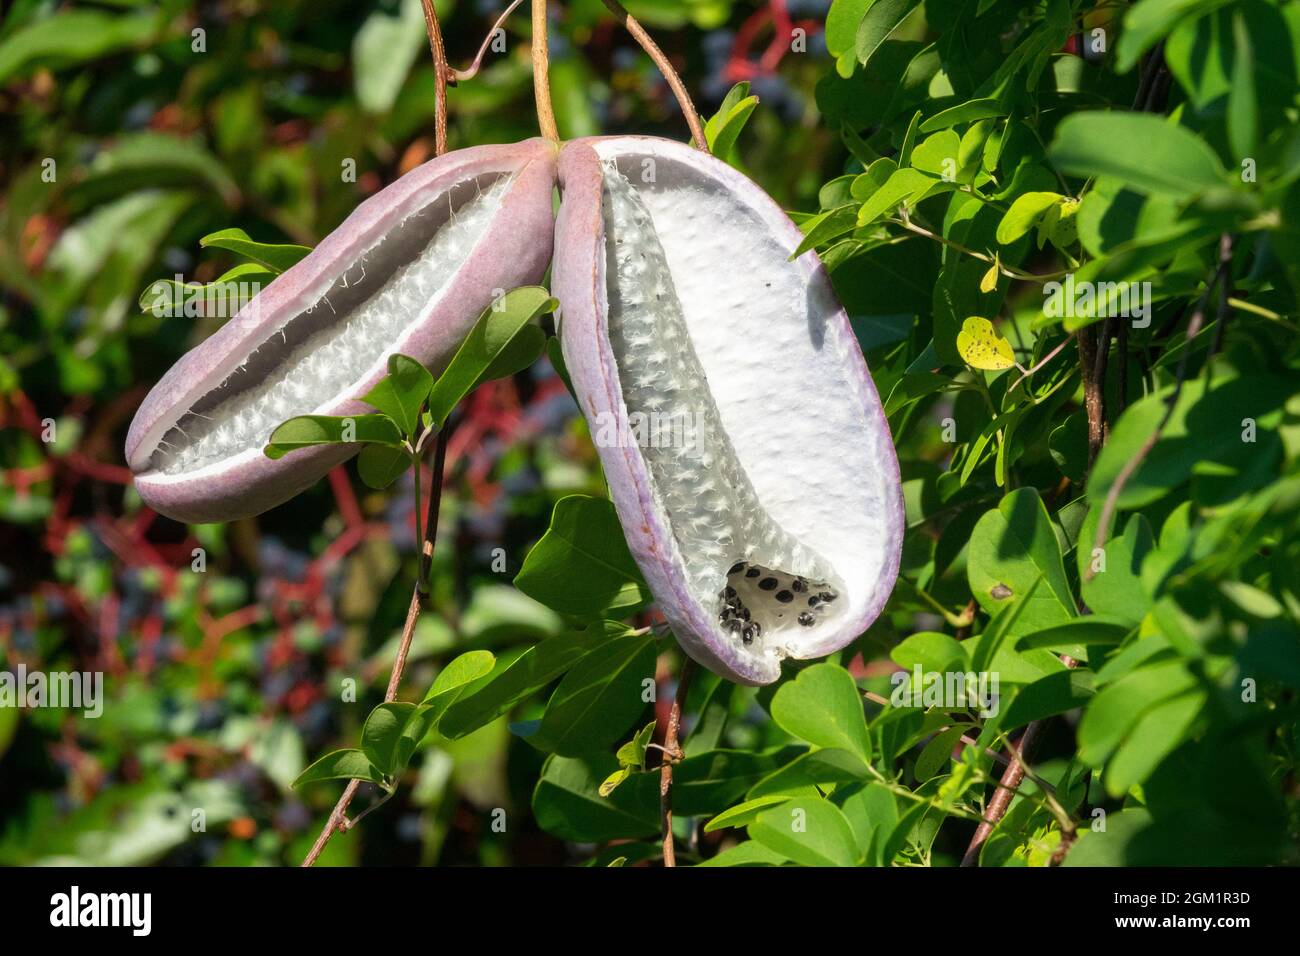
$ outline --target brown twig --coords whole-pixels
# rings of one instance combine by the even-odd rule
[[[675,867],[675,849],[672,828],[672,798],[673,766],[682,756],[679,739],[681,717],[690,683],[696,667],[692,659],[686,658],[680,674],[664,737],[660,770],[660,799],[663,857],[664,867]]]
[[[975,832],[961,862],[963,868],[977,865],[982,846],[1006,812],[1025,775],[1024,762],[1042,734],[1044,726],[1044,721],[1033,721],[1027,726],[1018,743],[1009,747],[1012,757],[1002,776],[981,822]]]
[[[422,4],[434,67],[435,77],[435,156],[442,156],[447,151],[447,88],[451,72],[447,61],[439,22],[432,0],[422,0]]]
[[[436,540],[445,461],[447,430],[443,429],[438,433],[420,563],[420,581],[424,580],[426,563],[431,559]],[[418,619],[424,603],[425,596],[418,582],[413,592],[384,699],[388,703],[395,700],[404,670]],[[303,861],[302,867],[312,867],[334,834],[348,830],[355,821],[349,821],[346,812],[357,792],[361,781],[353,779],[348,784],[311,849]]]
[[[1079,363],[1084,390],[1084,404],[1087,421],[1088,458],[1089,468],[1093,464],[1104,442],[1104,400],[1102,384],[1096,374],[1099,353],[1096,331],[1091,325],[1077,330],[1075,334],[1078,345]]]
[[[601,0],[604,4],[621,23],[649,56],[665,79],[678,102],[691,133],[695,146],[707,152],[709,147],[702,123],[685,85],[667,57],[638,21],[616,0]]]
[[[1231,235],[1225,233],[1220,238],[1218,264],[1214,274],[1197,303],[1189,322],[1176,372],[1174,389],[1167,401],[1165,411],[1160,421],[1133,456],[1127,460],[1113,481],[1104,500],[1093,542],[1094,553],[1109,537],[1109,530],[1121,492],[1151,452],[1175,412],[1184,383],[1193,341],[1201,330],[1208,301],[1216,286],[1226,289],[1228,284],[1233,242]],[[1227,318],[1226,298],[1219,304],[1220,315]],[[1095,574],[1090,564],[1084,579],[1091,581]]]
[[[557,143],[560,139],[553,109],[549,80],[549,55],[546,0],[531,0],[532,37],[531,44],[531,55],[533,70],[535,101],[540,131],[545,138]]]

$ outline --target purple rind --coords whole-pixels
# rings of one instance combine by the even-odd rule
[[[517,174],[499,212],[441,299],[418,320],[401,346],[403,351],[430,367],[435,374],[443,369],[479,316],[500,291],[537,283],[544,274],[552,255],[552,196],[555,180],[556,146],[536,137],[518,144],[481,146],[456,151],[419,166],[364,202],[308,255],[251,300],[218,331],[182,357],[151,390],[137,412],[128,432],[125,453],[143,502],[165,515],[186,522],[219,522],[259,514],[293,497],[361,449],[357,447],[326,446],[296,451],[276,461],[261,455],[237,457],[228,468],[192,478],[164,476],[150,467],[158,442],[196,400],[221,383],[281,322],[308,307],[349,264],[413,210],[461,180],[498,172]],[[359,399],[386,373],[379,367],[350,395],[317,412],[321,414],[348,415],[374,411]]]
[[[565,361],[580,407],[590,423],[617,412],[624,404],[615,358],[609,341],[601,164],[593,143],[616,143],[622,153],[635,155],[639,144],[670,155],[740,194],[794,250],[803,239],[801,231],[757,184],[712,156],[685,145],[653,137],[590,137],[569,142],[561,152],[558,169],[561,203],[556,223],[556,255],[552,267],[552,292],[560,302],[559,327]],[[683,650],[698,663],[721,676],[752,687],[771,683],[779,678],[779,668],[765,667],[717,632],[713,614],[691,596],[672,531],[660,520],[648,467],[637,447],[597,446],[612,499],[634,558]],[[877,464],[889,473],[890,502],[884,522],[892,542],[873,600],[856,615],[839,624],[833,638],[819,643],[813,656],[822,657],[851,643],[876,620],[887,601],[900,567],[904,520],[902,493],[897,459],[880,399],[860,350],[853,353],[866,413],[883,435],[887,456]],[[810,282],[822,285],[831,301],[836,301],[827,273],[815,253],[808,252],[791,264],[807,270]],[[851,340],[855,339],[847,314],[840,307],[836,316]]]

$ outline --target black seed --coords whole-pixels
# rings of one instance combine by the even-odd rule
[[[724,597],[729,599],[737,597],[737,592],[735,588],[730,586],[724,588],[722,593]]]
[[[791,587],[796,592],[801,593],[807,590],[807,584],[805,580],[801,578],[797,578],[792,583]]]
[[[825,603],[829,603],[835,600],[838,596],[833,592],[822,592],[819,596],[820,600]]]
[[[727,629],[733,632],[737,632],[741,630],[742,626],[739,620],[731,619],[726,622]]]
[[[757,621],[752,623],[753,632],[755,637],[760,636],[762,632],[762,627]]]
[[[749,625],[744,628],[742,632],[742,638],[745,644],[751,643],[756,635],[756,633],[754,625]]]
[[[745,574],[746,578],[754,578],[759,576],[762,572],[757,568],[749,568]]]
[[[782,603],[790,603],[793,599],[793,593],[789,590],[784,589],[777,592],[775,596],[778,601]]]
[[[816,607],[819,602],[819,597],[815,595],[809,597],[807,602],[809,607]]]
[[[750,611],[746,608],[742,608],[740,612],[740,617],[744,620],[749,622],[751,615]]]
[[[776,577],[766,577],[759,582],[758,586],[761,590],[768,591],[774,590],[778,584]]]
[[[803,626],[812,626],[815,622],[815,616],[808,612],[802,612],[798,617],[798,623]]]
[[[728,575],[733,575],[744,569],[746,566],[746,562],[742,561],[733,565],[728,571]]]

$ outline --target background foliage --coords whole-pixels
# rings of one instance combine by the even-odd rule
[[[1296,862],[1300,585],[1296,307],[1300,244],[1299,7],[1294,2],[850,0],[757,3],[654,1],[635,5],[734,146],[727,155],[794,212],[831,269],[886,404],[905,480],[908,527],[901,580],[881,621],[846,651],[756,692],[698,675],[686,700],[685,759],[675,767],[674,807],[682,862],[955,865],[994,793],[1009,735],[1037,726],[1032,772],[978,856],[984,865]],[[433,81],[418,3],[17,2],[0,22],[0,278],[0,650],[5,668],[105,671],[109,698],[99,720],[59,710],[0,709],[0,862],[295,864],[305,854],[339,785],[292,782],[314,759],[339,747],[361,751],[324,769],[396,784],[390,801],[321,858],[331,863],[634,863],[659,856],[657,754],[681,658],[649,621],[582,420],[549,361],[478,388],[456,415],[432,589],[397,707],[379,708],[416,569],[413,481],[373,493],[347,467],[271,514],[225,526],[182,526],[142,508],[120,458],[125,426],[151,383],[219,318],[157,318],[137,305],[141,290],[160,277],[208,283],[245,259],[237,244],[198,241],[232,226],[263,242],[314,244],[368,194],[432,155]],[[595,0],[553,11],[552,80],[562,135],[630,131],[685,137],[666,85]],[[451,94],[451,147],[534,136],[525,16],[514,16],[505,52]],[[1003,684],[1000,710],[883,707],[895,670],[996,670]],[[1081,282],[1150,283],[1149,316],[1053,315],[1045,288],[1069,271]],[[469,61],[497,7],[440,4],[453,63]],[[1100,528],[1105,497],[1119,482],[1111,534]],[[205,809],[207,831],[191,832],[190,808]],[[196,546],[209,554],[204,574],[189,570]],[[806,31],[806,52],[791,51],[792,28]]]

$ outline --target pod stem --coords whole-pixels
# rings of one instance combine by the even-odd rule
[[[532,28],[531,53],[533,70],[535,99],[540,131],[544,137],[556,143],[560,141],[552,104],[549,80],[549,60],[546,0],[531,0]]]
[[[682,110],[696,147],[707,152],[709,147],[702,123],[685,85],[667,57],[640,23],[616,0],[601,0],[604,4],[622,24],[650,57],[670,87]]]
[[[437,435],[429,498],[424,524],[418,580],[413,592],[384,700],[389,703],[395,701],[407,660],[416,625],[427,598],[427,568],[432,556],[436,541],[448,435],[449,429],[444,427],[438,431]],[[378,803],[351,820],[347,816],[347,811],[359,788],[361,780],[351,779],[311,849],[303,861],[302,867],[313,866],[334,834],[347,831]],[[418,502],[420,477],[418,463],[415,472],[416,494]],[[392,794],[388,792],[378,802],[386,801]],[[417,527],[419,520],[419,508],[417,504]]]
[[[696,667],[694,660],[687,657],[679,675],[676,692],[672,703],[661,749],[662,755],[660,770],[660,797],[663,859],[665,867],[676,867],[674,839],[672,829],[672,797],[673,765],[683,757],[679,742],[681,718],[690,684]]]
[[[447,62],[440,25],[432,0],[422,0],[422,4],[434,67],[435,79],[435,156],[442,156],[447,151],[447,88],[451,70]]]

